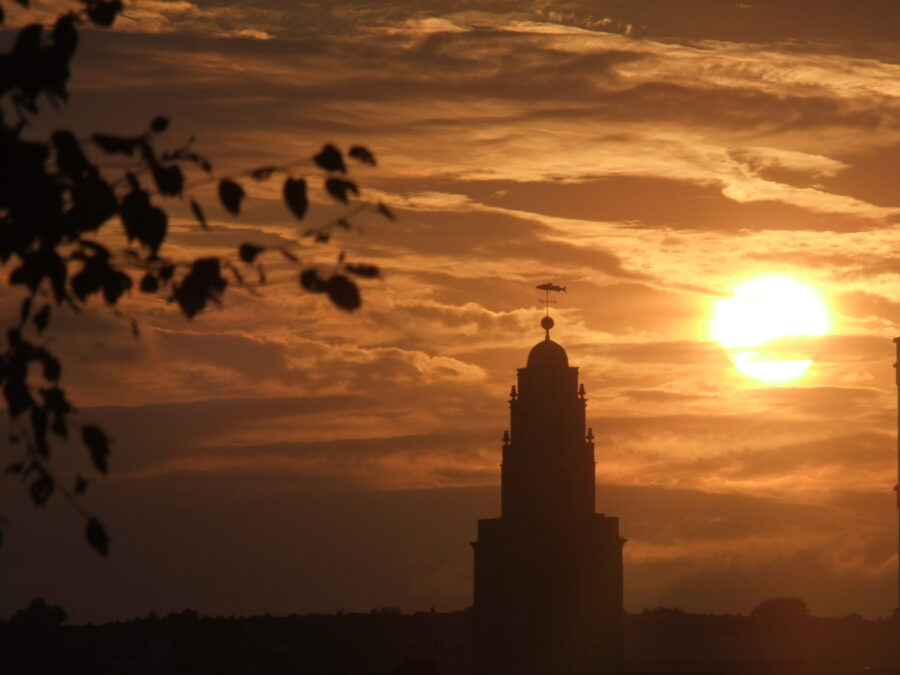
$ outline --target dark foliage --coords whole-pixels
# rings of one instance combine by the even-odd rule
[[[126,316],[121,306],[134,287],[174,303],[189,320],[213,304],[219,305],[227,288],[260,285],[267,281],[263,258],[273,251],[298,270],[303,290],[325,294],[336,307],[350,311],[362,305],[358,286],[348,275],[367,280],[381,276],[374,265],[345,262],[343,252],[334,267],[326,272],[304,260],[300,252],[245,243],[234,253],[238,262],[255,265],[255,282],[248,282],[233,261],[212,257],[181,261],[167,256],[165,246],[169,229],[169,204],[186,202],[202,230],[209,229],[204,207],[189,192],[189,185],[217,184],[219,202],[230,215],[240,215],[249,198],[241,177],[214,177],[211,160],[193,149],[194,139],[174,149],[160,148],[160,137],[170,129],[169,117],[153,116],[143,132],[123,136],[97,131],[84,139],[66,128],[53,131],[44,142],[25,137],[45,102],[57,107],[69,99],[70,62],[79,45],[79,25],[111,26],[124,7],[119,0],[75,0],[75,9],[59,17],[51,28],[34,23],[21,29],[8,53],[0,54],[0,264],[9,268],[9,283],[23,294],[19,315],[0,343],[0,385],[11,422],[8,445],[17,454],[2,472],[22,479],[33,504],[41,507],[56,493],[63,493],[86,520],[86,541],[102,556],[109,550],[109,536],[99,520],[85,510],[76,497],[87,490],[91,482],[78,473],[65,488],[51,470],[52,442],[68,439],[70,428],[76,427],[96,473],[107,475],[112,441],[97,425],[78,423],[61,383],[63,367],[44,342],[58,311],[80,312],[96,295],[114,314],[127,320],[135,337],[140,333],[137,321]],[[279,173],[284,179],[282,194],[287,211],[302,222],[309,212],[308,175],[295,175],[302,169],[319,178],[324,193],[349,209],[343,216],[304,230],[309,246],[328,243],[334,229],[353,229],[351,219],[366,209],[393,220],[387,206],[360,201],[358,184],[349,178],[343,152],[330,143],[296,168],[264,165],[243,175],[253,181],[267,181]],[[129,243],[125,250],[111,250],[102,237],[120,224]],[[96,161],[108,154],[127,164],[120,175],[108,176]],[[352,146],[347,155],[361,164],[375,166],[375,156],[363,146]],[[188,182],[189,172],[199,172],[200,180]],[[6,18],[0,3],[0,25]],[[15,0],[26,8],[27,0]]]

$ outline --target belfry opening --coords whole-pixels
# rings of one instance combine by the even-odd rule
[[[510,394],[510,428],[503,434],[501,473],[501,517],[479,520],[474,550],[475,675],[545,675],[561,673],[623,673],[623,592],[622,551],[625,540],[619,536],[618,518],[595,513],[595,465],[593,432],[586,428],[586,391],[578,379],[578,368],[570,366],[565,349],[549,338],[554,319],[546,315],[541,322],[546,337],[532,348]]]

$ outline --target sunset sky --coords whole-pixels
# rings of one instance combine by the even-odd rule
[[[43,124],[78,132],[140,133],[156,113],[173,119],[164,139],[174,148],[193,134],[221,177],[268,164],[297,164],[297,175],[315,174],[310,158],[327,142],[371,147],[379,166],[353,168],[367,198],[389,204],[398,220],[361,216],[362,232],[341,233],[334,246],[305,247],[304,259],[329,264],[338,253],[382,267],[385,279],[363,283],[363,309],[350,315],[299,289],[292,269],[269,256],[269,282],[259,295],[230,289],[223,306],[188,321],[166,300],[132,293],[123,306],[141,325],[141,338],[104,308],[76,317],[58,314],[47,341],[65,357],[65,383],[82,419],[102,424],[116,441],[109,479],[96,479],[84,502],[109,526],[113,550],[104,561],[86,546],[79,516],[61,498],[37,512],[14,478],[3,477],[0,510],[9,520],[0,554],[0,617],[41,596],[66,608],[76,623],[192,608],[209,614],[296,613],[384,607],[450,610],[470,605],[475,519],[498,516],[500,439],[508,425],[507,394],[532,345],[542,338],[539,283],[552,281],[568,288],[556,298],[554,339],[565,347],[588,392],[588,422],[597,438],[598,511],[619,516],[625,547],[625,609],[675,605],[689,611],[746,613],[769,596],[801,596],[816,615],[885,616],[897,606],[895,337],[900,323],[900,3],[884,0],[690,0],[456,1],[134,0],[111,31],[85,31],[73,68],[72,101],[57,112],[46,106]],[[714,306],[748,279],[787,276],[819,293],[829,311],[830,334],[803,342],[816,361],[802,378],[771,385],[740,374],[710,332]],[[303,232],[282,204],[276,181],[251,186],[241,216],[229,216],[216,202],[213,184],[189,191],[206,206],[211,229],[204,233],[177,199],[165,204],[175,218],[164,253],[184,258],[234,253],[240,243],[297,244]],[[76,445],[58,452],[58,466],[83,469],[88,462]],[[316,191],[309,222],[323,222],[337,211]],[[13,318],[20,300],[4,288],[1,315]],[[35,1],[32,16],[55,16],[62,4]],[[25,20],[23,10],[6,7],[14,26]]]

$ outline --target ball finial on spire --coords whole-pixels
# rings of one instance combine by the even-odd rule
[[[541,327],[545,329],[546,333],[546,339],[549,339],[549,331],[553,328],[554,324],[554,320],[549,316],[544,316],[541,321]]]

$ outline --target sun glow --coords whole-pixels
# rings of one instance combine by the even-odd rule
[[[738,287],[732,297],[717,302],[711,326],[712,335],[727,351],[730,358],[740,372],[750,377],[771,382],[784,382],[802,375],[813,362],[808,338],[825,335],[829,329],[829,319],[824,303],[814,291],[788,278],[775,276],[756,278]]]

